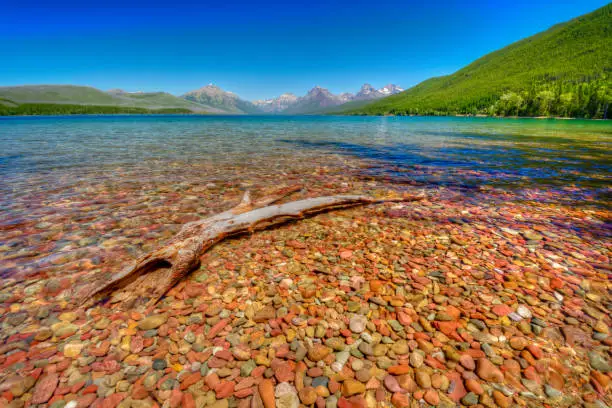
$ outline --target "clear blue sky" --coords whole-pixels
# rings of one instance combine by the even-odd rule
[[[477,58],[510,43],[607,4],[601,0],[444,1],[347,0],[274,1],[209,1],[57,0],[6,0],[0,9],[0,85],[55,83],[88,85],[103,89],[118,88],[149,91],[161,90],[180,94],[212,82],[247,99],[269,98],[287,92],[302,94],[315,85],[325,86],[333,92],[355,91],[366,81],[377,87],[390,82],[409,87],[429,77],[451,73]]]

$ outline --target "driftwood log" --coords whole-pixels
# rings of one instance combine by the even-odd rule
[[[112,276],[110,281],[95,283],[82,298],[81,304],[91,305],[111,295],[114,302],[121,302],[127,307],[132,307],[137,304],[152,307],[173,287],[200,264],[200,256],[217,243],[230,236],[262,229],[288,221],[330,210],[374,203],[416,201],[424,196],[404,196],[400,198],[379,199],[358,195],[340,195],[311,198],[275,205],[270,205],[302,188],[296,186],[283,189],[254,202],[247,191],[239,205],[229,210],[201,220],[190,222],[184,225],[178,234],[161,247],[139,258],[134,265]]]

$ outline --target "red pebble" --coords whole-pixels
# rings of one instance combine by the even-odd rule
[[[401,408],[409,407],[410,403],[409,402],[409,398],[406,394],[398,393],[394,393],[391,399],[391,401],[394,407]]]
[[[183,396],[182,403],[182,407],[185,408],[194,408],[196,407],[194,399],[191,393],[184,393]]]
[[[131,396],[132,399],[137,400],[141,400],[147,398],[149,394],[147,390],[145,389],[143,385],[139,384],[135,384],[132,391]]]
[[[181,386],[180,385],[181,390],[184,390],[196,383],[200,380],[201,376],[200,372],[195,372],[190,374],[189,374],[182,379]]]
[[[234,382],[228,381],[222,381],[215,389],[217,399],[220,399],[227,398],[233,395],[235,384]]]
[[[500,317],[505,316],[506,316],[513,311],[512,310],[509,306],[503,304],[501,305],[496,305],[491,308],[491,311]]]
[[[205,377],[205,382],[206,384],[210,389],[214,389],[218,386],[220,381],[218,375],[215,373],[211,373]]]
[[[228,361],[234,360],[233,359],[232,353],[227,350],[221,350],[216,353],[215,352],[215,357]]]
[[[182,405],[181,404],[183,398],[183,394],[180,390],[176,389],[173,389],[169,400],[169,404],[171,408],[178,408]]]
[[[97,398],[96,394],[87,394],[81,396],[77,398],[76,403],[77,401],[77,408],[86,408],[91,407],[91,406]]]
[[[250,387],[252,388],[245,388],[234,392],[234,397],[237,398],[245,398],[248,396],[253,394],[254,392],[254,388]]]
[[[450,382],[449,392],[448,396],[453,400],[457,402],[467,394],[467,392],[464,386],[463,382],[459,373],[455,372],[451,372],[446,374],[446,375]]]
[[[229,320],[227,319],[223,319],[213,326],[210,330],[207,336],[208,339],[211,339],[215,337],[219,333],[229,324]]]
[[[85,386],[85,382],[83,381],[76,383],[70,388],[70,392],[74,394],[78,393],[78,392],[81,388]]]
[[[114,408],[121,403],[125,397],[125,393],[121,392],[119,393],[110,395],[103,400],[101,405],[100,408]]]
[[[332,379],[328,382],[328,387],[331,393],[333,394],[337,392],[340,388],[340,383]]]
[[[563,287],[564,286],[564,282],[560,279],[555,277],[550,280],[550,288],[554,290],[554,289],[558,289]]]
[[[542,351],[537,345],[533,344],[530,344],[527,346],[527,350],[533,355],[535,359],[540,359],[543,357],[543,353]]]
[[[264,366],[257,366],[251,373],[251,377],[257,378],[262,376],[266,369],[266,367]]]
[[[83,389],[82,394],[85,394],[96,393],[98,386],[94,384],[91,384]]]

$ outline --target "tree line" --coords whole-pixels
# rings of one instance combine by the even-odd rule
[[[183,108],[174,108],[150,109],[135,107],[109,106],[87,105],[63,104],[43,104],[29,103],[12,106],[5,105],[0,103],[0,116],[33,115],[69,115],[92,114],[189,114],[193,113],[191,110]]]
[[[474,115],[538,117],[564,117],[592,119],[610,119],[612,115],[612,82],[604,75],[597,78],[584,81],[544,81],[532,82],[530,86],[522,90],[508,90],[497,93],[492,92],[483,94],[480,97],[472,94],[454,95],[454,97],[439,95],[429,99],[417,98],[394,107],[366,106],[348,114],[373,114],[441,116],[448,115]]]
[[[511,91],[503,93],[496,102],[489,106],[486,113],[498,116],[552,116],[597,119],[610,119],[610,104],[612,100],[612,90],[608,81],[601,79],[589,82],[558,82],[535,84],[527,90],[515,92]]]

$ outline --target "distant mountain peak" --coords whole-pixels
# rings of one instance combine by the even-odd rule
[[[356,94],[346,92],[336,95],[329,91],[327,88],[317,85],[312,88],[303,97],[296,97],[294,94],[288,93],[283,94],[276,98],[254,101],[253,103],[265,112],[274,113],[314,113],[355,100],[371,100],[380,98],[403,91],[397,85],[390,84],[378,90],[368,83],[365,83]]]
[[[211,82],[211,83],[208,84],[194,91],[190,91],[192,92],[210,90],[221,91],[226,92],[225,90]]]
[[[404,89],[394,84],[388,84],[379,90],[379,91],[386,95],[389,95],[399,93],[404,91]]]
[[[309,92],[309,93],[313,93],[325,91],[329,92],[328,89],[322,87],[318,85],[315,85]]]
[[[240,99],[239,96],[234,93],[226,91],[210,82],[208,85],[193,91],[188,92],[181,96],[181,98],[194,102],[214,107],[222,112],[229,113],[261,113],[260,111],[254,103]]]
[[[282,93],[279,97],[263,100],[259,100],[253,101],[253,104],[264,112],[269,113],[277,113],[281,112],[285,110],[297,102],[298,97],[292,93]]]

